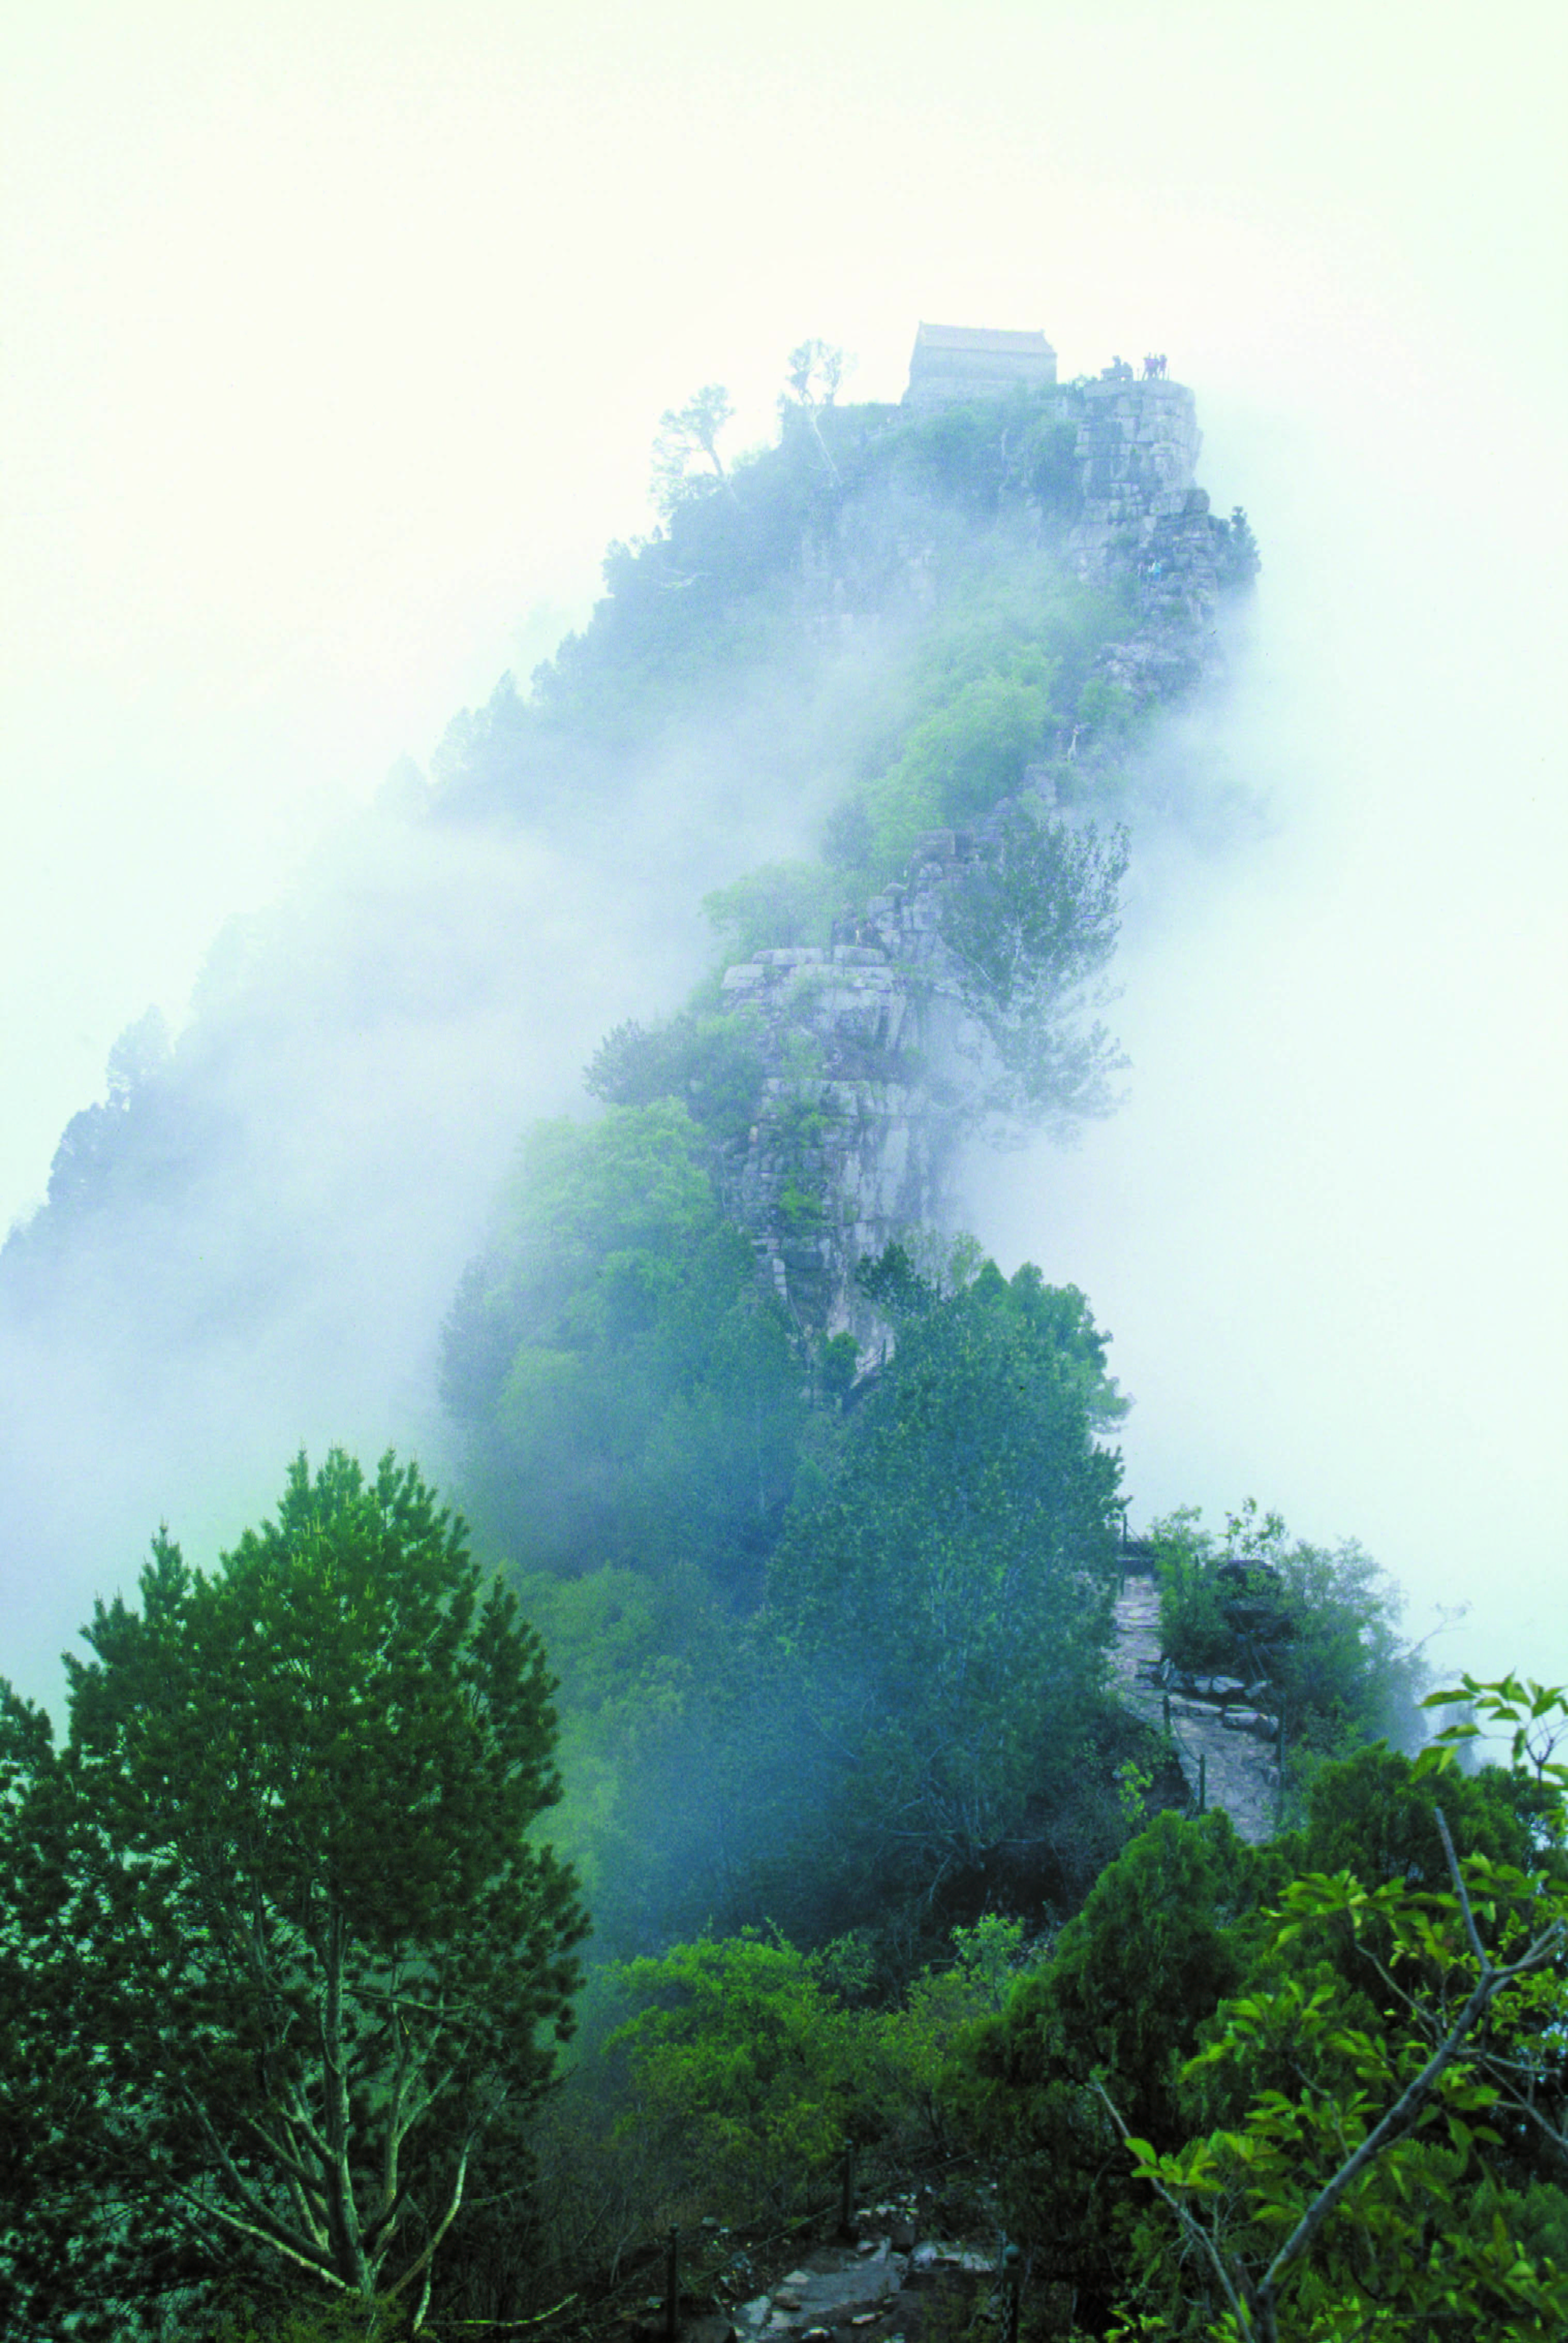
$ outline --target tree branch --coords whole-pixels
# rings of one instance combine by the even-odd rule
[[[434,2234],[421,2252],[387,2290],[388,2300],[396,2296],[417,2277],[428,2268],[462,2202],[467,2166],[473,2144],[471,2134],[465,2141],[459,2158],[449,2203]],[[427,2287],[413,2322],[416,2329],[422,2319],[428,2298]]]
[[[178,2187],[175,2194],[188,2203],[200,2218],[216,2220],[233,2231],[259,2240],[326,2283],[347,2292],[354,2289],[332,2269],[329,2261],[318,2258],[295,2247],[266,2227],[247,2221],[219,2205],[207,2202],[188,2187]]]
[[[1444,1818],[1437,1809],[1436,1817],[1468,1935],[1481,1965],[1481,1974],[1455,2021],[1422,2069],[1368,2136],[1320,2191],[1265,2273],[1257,2293],[1258,2307],[1266,2310],[1271,2335],[1279,2283],[1292,2263],[1301,2258],[1342,2197],[1382,2151],[1412,2128],[1440,2080],[1498,1992],[1519,1977],[1543,1965],[1561,1937],[1562,1923],[1554,1922],[1532,1943],[1519,1961],[1501,1967],[1493,1964],[1483,1946]]]
[[[1146,2171],[1141,2175],[1176,2216],[1182,2227],[1206,2258],[1244,2335],[1252,2331],[1249,2308],[1238,2292],[1211,2237],[1193,2214],[1157,2176]],[[1107,2108],[1124,2144],[1131,2144],[1131,2134],[1103,2085],[1096,2077],[1091,2086]]]

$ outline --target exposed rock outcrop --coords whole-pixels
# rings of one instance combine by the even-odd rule
[[[920,842],[906,879],[839,922],[831,946],[765,950],[724,975],[726,1002],[755,1011],[763,1029],[766,1084],[747,1145],[720,1170],[728,1207],[752,1235],[764,1281],[801,1322],[828,1334],[851,1330],[863,1343],[876,1339],[876,1322],[855,1289],[854,1267],[912,1231],[943,1232],[953,1225],[951,1180],[962,1102],[984,1044],[964,1009],[940,930],[941,900],[986,839],[980,831],[933,831]],[[1226,533],[1192,478],[1201,445],[1192,392],[1180,383],[1155,379],[1080,381],[1053,393],[1056,421],[1075,427],[1078,498],[1064,551],[1081,575],[1107,583],[1131,580],[1137,618],[1131,631],[1101,655],[1100,674],[1139,706],[1179,697],[1214,662],[1221,551]],[[853,625],[857,610],[876,608],[882,584],[856,571],[856,546],[830,538],[807,548],[806,588],[827,619]],[[935,550],[914,538],[900,546],[907,587],[917,601]],[[1032,768],[1022,777],[1021,796],[1056,799],[1049,772]],[[1040,560],[1061,558],[1060,531],[1049,547],[1042,520]]]
[[[763,1277],[801,1322],[831,1334],[851,1330],[862,1342],[874,1339],[875,1321],[854,1284],[854,1268],[912,1230],[941,1230],[952,1222],[951,1175],[965,1051],[977,1047],[939,930],[940,896],[973,847],[965,833],[938,832],[920,843],[908,880],[876,897],[855,929],[860,940],[764,951],[725,972],[726,1003],[753,1011],[762,1021],[768,1075],[746,1149],[721,1174],[728,1207],[750,1232]]]
[[[1171,698],[1197,681],[1216,658],[1215,618],[1224,526],[1211,516],[1209,495],[1193,482],[1201,441],[1191,389],[1172,381],[1153,380],[1127,383],[1100,381],[1072,386],[1058,395],[1061,418],[1076,422],[1082,504],[1068,542],[1082,575],[1107,578],[1129,571],[1136,581],[1141,622],[1132,636],[1111,647],[1101,662],[1107,679],[1130,690],[1137,701]]]

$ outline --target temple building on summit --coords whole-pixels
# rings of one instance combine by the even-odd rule
[[[1056,353],[1041,332],[953,327],[922,322],[919,325],[904,404],[918,408],[1006,394],[1018,388],[1035,389],[1052,387],[1057,381]]]

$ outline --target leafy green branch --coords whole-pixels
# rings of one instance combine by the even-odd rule
[[[1378,2318],[1469,2318],[1474,2330],[1534,2337],[1558,2333],[1568,2312],[1568,2278],[1521,2250],[1497,2208],[1491,2222],[1446,2219],[1441,2255],[1429,2250],[1423,2200],[1442,2218],[1457,2178],[1482,2151],[1503,2151],[1496,2121],[1511,2113],[1531,2123],[1560,2158],[1568,2159],[1568,2135],[1539,2104],[1539,2086],[1554,2071],[1568,1896],[1554,1859],[1526,1869],[1457,1853],[1445,1815],[1433,1812],[1449,1886],[1427,1893],[1403,1875],[1370,1889],[1351,1872],[1306,1874],[1289,1885],[1274,1916],[1274,1954],[1310,1949],[1337,1926],[1347,1930],[1382,1986],[1382,2025],[1364,2023],[1332,1965],[1269,1976],[1266,1987],[1225,2005],[1215,2037],[1184,2071],[1225,2066],[1294,2079],[1293,2087],[1257,2087],[1240,2123],[1163,2155],[1126,2124],[1101,2077],[1094,2084],[1142,2179],[1169,2208],[1226,2306],[1211,2334],[1242,2343],[1340,2337]],[[1513,1725],[1515,1771],[1548,1769],[1558,1789],[1568,1773],[1550,1754],[1568,1711],[1568,1694],[1512,1679],[1488,1686],[1466,1677],[1462,1692],[1433,1694],[1432,1704],[1469,1700],[1491,1721]],[[1449,1727],[1417,1762],[1416,1774],[1442,1773],[1481,1727],[1470,1718]]]

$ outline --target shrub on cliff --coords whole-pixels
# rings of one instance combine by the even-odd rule
[[[1282,1518],[1247,1502],[1219,1535],[1205,1528],[1196,1509],[1182,1509],[1152,1525],[1161,1595],[1161,1647],[1178,1666],[1198,1673],[1221,1673],[1263,1684],[1284,1722],[1287,1753],[1293,1753],[1293,1778],[1304,1787],[1315,1763],[1382,1736],[1409,1747],[1422,1737],[1417,1705],[1424,1674],[1419,1653],[1400,1636],[1401,1594],[1388,1576],[1355,1541],[1325,1549],[1292,1537]]]
[[[665,1100],[678,1101],[719,1146],[742,1139],[756,1112],[764,1073],[759,1021],[749,1012],[715,1013],[691,1011],[648,1028],[628,1020],[602,1040],[584,1076],[589,1093],[614,1106],[645,1107]]]

